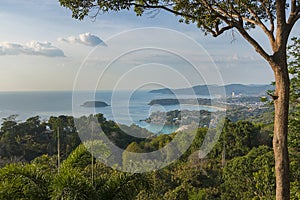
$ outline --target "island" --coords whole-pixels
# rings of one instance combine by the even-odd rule
[[[81,106],[84,107],[103,107],[110,106],[106,103],[101,101],[88,101],[84,102]]]

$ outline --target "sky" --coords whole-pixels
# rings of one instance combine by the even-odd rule
[[[57,0],[1,0],[0,15],[0,91],[14,91],[87,90],[138,89],[167,87],[178,88],[204,84],[228,84],[232,83],[253,84],[270,84],[273,80],[273,74],[268,65],[253,49],[249,44],[234,31],[230,31],[216,38],[206,36],[193,24],[178,23],[179,18],[163,11],[156,13],[147,13],[141,17],[137,17],[133,11],[111,12],[99,15],[94,21],[88,17],[82,21],[73,19],[69,10],[60,6]],[[266,39],[263,34],[258,31],[252,31],[259,42],[268,47]],[[299,34],[300,27],[298,22],[292,33],[293,37]]]

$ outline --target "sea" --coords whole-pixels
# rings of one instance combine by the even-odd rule
[[[30,117],[36,116],[40,116],[40,119],[47,121],[50,116],[68,115],[69,116],[79,117],[85,115],[87,116],[91,114],[102,113],[106,119],[115,121],[120,124],[130,125],[134,124],[143,128],[145,128],[154,133],[171,133],[175,131],[180,127],[176,126],[170,126],[147,123],[143,120],[150,116],[151,112],[159,111],[166,112],[174,110],[206,110],[214,112],[216,108],[198,105],[169,105],[165,106],[159,105],[149,105],[149,102],[154,99],[179,98],[195,98],[194,96],[187,95],[177,96],[170,94],[152,93],[148,91],[139,90],[137,91],[74,91],[45,91],[23,92],[0,92],[0,118],[2,119],[12,115],[18,115],[17,120],[19,121],[23,121]],[[110,105],[106,107],[99,107],[95,108],[83,107],[82,104],[87,101],[102,101]],[[196,98],[210,98],[208,96],[204,96],[198,95]]]

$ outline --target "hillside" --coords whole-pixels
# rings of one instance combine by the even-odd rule
[[[182,88],[176,89],[164,88],[155,90],[151,90],[150,93],[171,94],[175,93],[177,94],[194,95],[192,94],[201,95],[210,95],[209,91],[213,91],[213,93],[221,93],[224,88],[227,96],[232,95],[233,91],[235,95],[252,96],[257,96],[266,94],[266,91],[274,89],[274,86],[270,85],[258,85],[250,84],[252,85],[234,84],[230,84],[228,85],[223,86],[213,85],[201,85],[195,86],[191,88]]]

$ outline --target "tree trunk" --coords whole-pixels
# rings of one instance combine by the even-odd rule
[[[287,139],[288,129],[288,122],[289,100],[289,77],[286,59],[274,61],[276,64],[273,63],[272,67],[274,71],[275,77],[275,87],[276,87],[274,95],[275,116],[274,121],[274,129],[273,146],[275,161],[276,189],[276,200],[290,200],[290,189],[289,166],[289,159]],[[287,57],[284,55],[279,56],[281,59]]]

